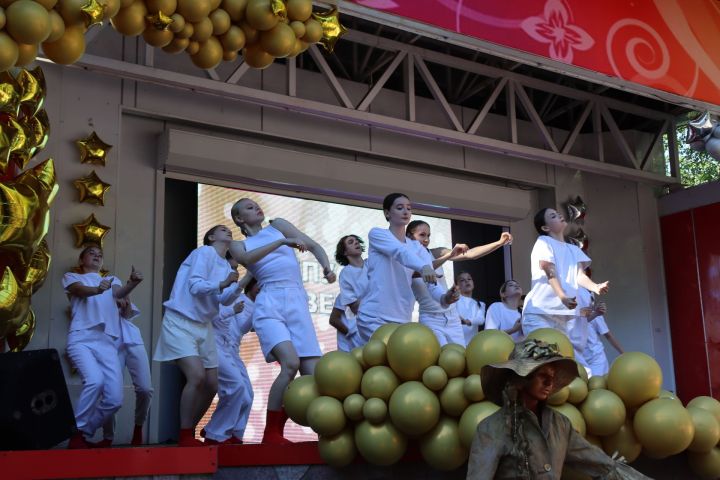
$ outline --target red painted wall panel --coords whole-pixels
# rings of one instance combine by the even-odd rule
[[[700,289],[698,278],[692,212],[686,211],[661,218],[663,252],[671,332],[677,391],[678,396],[685,402],[696,396],[703,395],[710,395],[710,382],[708,370],[708,363]]]

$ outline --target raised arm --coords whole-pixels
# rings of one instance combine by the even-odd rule
[[[578,285],[598,295],[607,293],[609,289],[609,283],[608,281],[598,284],[592,281],[587,275],[584,270],[584,264],[579,264],[579,269],[577,277],[577,281]]]
[[[453,261],[460,261],[475,260],[491,253],[501,247],[508,245],[512,242],[512,235],[507,232],[503,232],[497,241],[487,244],[474,247],[467,250],[457,255],[452,255],[446,260]]]
[[[143,279],[142,273],[136,270],[133,265],[131,268],[131,273],[129,278],[126,284],[122,286],[113,286],[113,294],[116,299],[126,298]]]
[[[287,239],[299,239],[306,249],[312,253],[323,268],[323,273],[329,284],[336,280],[336,276],[332,271],[329,260],[325,251],[318,243],[301,231],[291,223],[281,218],[278,218],[272,221],[272,226],[281,232]]]
[[[540,260],[540,267],[544,272],[548,279],[548,283],[564,305],[569,309],[574,309],[578,306],[575,298],[568,297],[564,291],[558,278],[555,263]]]

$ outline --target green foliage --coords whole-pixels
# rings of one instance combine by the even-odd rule
[[[676,131],[676,135],[678,147],[678,157],[681,183],[685,187],[690,187],[713,181],[720,180],[720,162],[714,159],[705,151],[699,152],[692,149],[685,143],[686,127],[686,122],[679,123]],[[668,147],[665,137],[663,141],[666,153]]]

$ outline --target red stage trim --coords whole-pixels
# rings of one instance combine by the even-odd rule
[[[141,448],[121,448],[77,450],[12,451],[0,452],[0,477],[7,479],[41,479],[123,477],[160,475],[215,473],[217,469],[217,447],[188,447],[184,448],[172,447],[143,447]]]
[[[313,465],[326,463],[320,457],[317,442],[298,442],[287,445],[250,444],[236,445],[220,445],[218,453],[218,463],[220,467],[257,466],[264,465]]]

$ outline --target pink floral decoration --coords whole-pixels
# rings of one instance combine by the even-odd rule
[[[549,43],[549,56],[553,59],[565,62],[572,63],[574,50],[584,51],[590,49],[595,43],[591,36],[583,29],[575,25],[570,24],[572,14],[561,0],[548,0],[545,5],[543,17],[535,16],[524,19],[520,26],[531,38],[541,43]]]

